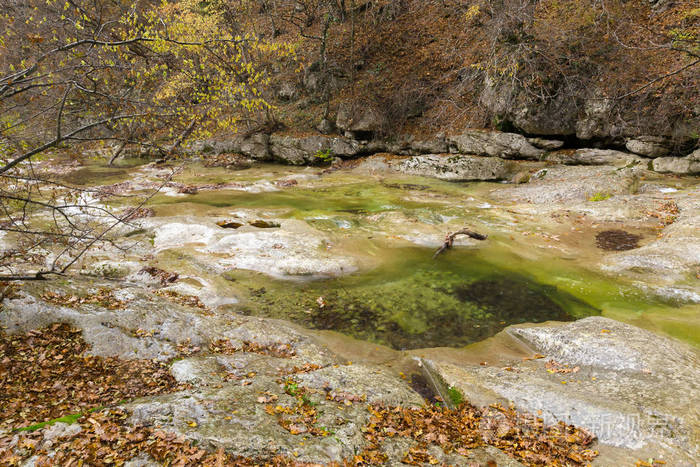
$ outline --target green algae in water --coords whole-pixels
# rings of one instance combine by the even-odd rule
[[[93,186],[106,185],[120,182],[128,178],[129,174],[129,167],[117,167],[94,165],[89,165],[70,172],[61,177],[60,180],[71,185],[82,186]]]
[[[511,324],[552,320],[568,321],[600,313],[598,309],[554,286],[541,284],[526,275],[501,268],[469,252],[452,251],[448,260],[431,260],[432,251],[424,248],[400,248],[394,252],[395,261],[369,272],[341,278],[305,283],[280,283],[270,280],[265,287],[252,289],[248,313],[290,319],[310,328],[333,330],[400,349],[446,346],[460,347],[490,337]]]
[[[300,188],[290,188],[283,191],[274,191],[262,193],[247,192],[242,190],[222,190],[202,191],[186,198],[185,202],[220,208],[233,207],[238,208],[291,209],[294,217],[302,218],[313,214],[332,213],[359,215],[402,209],[424,209],[428,207],[439,208],[443,206],[426,202],[407,201],[402,199],[400,192],[387,192],[375,183],[356,183],[330,187]],[[150,205],[178,204],[183,202],[182,198],[163,195],[156,195]]]

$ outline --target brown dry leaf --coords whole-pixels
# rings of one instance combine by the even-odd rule
[[[249,352],[281,358],[290,358],[296,355],[296,353],[289,344],[260,344],[253,342],[245,342],[240,346],[236,346],[227,339],[220,339],[213,342],[209,346],[211,353],[233,354],[237,352]]]
[[[265,395],[257,397],[257,402],[260,403],[268,404],[272,402],[274,402],[278,400],[278,396],[275,394],[271,394],[273,393],[266,392]]]
[[[126,222],[142,218],[153,217],[155,214],[154,210],[150,208],[140,207],[141,208],[134,207],[130,207],[125,210],[122,214],[122,219]]]
[[[117,299],[111,290],[104,288],[100,288],[97,292],[79,296],[67,294],[61,294],[50,291],[44,292],[41,296],[42,300],[58,306],[62,306],[75,307],[86,304],[94,304],[112,310],[117,310],[124,309],[128,302]]]
[[[545,363],[545,369],[550,373],[567,374],[579,372],[580,368],[578,366],[571,368],[567,365],[561,364],[553,360],[550,360]]]
[[[279,374],[282,376],[286,376],[296,374],[312,372],[322,368],[322,365],[312,364],[306,363],[300,367],[295,365],[293,368],[289,369],[280,370]]]
[[[597,452],[588,449],[595,439],[588,432],[562,423],[554,426],[545,426],[541,419],[521,414],[512,409],[496,405],[485,409],[480,409],[465,403],[456,410],[432,406],[420,408],[388,407],[376,404],[369,408],[372,417],[363,432],[368,443],[367,451],[378,450],[382,441],[395,435],[432,442],[439,445],[447,451],[454,450],[464,455],[471,449],[491,444],[514,457],[526,465],[545,465],[549,466],[584,465],[597,456]],[[424,455],[425,450],[416,448],[408,453],[402,461],[413,464],[431,462]]]
[[[208,311],[208,307],[202,303],[198,296],[191,295],[181,294],[175,291],[166,289],[164,290],[159,290],[155,291],[155,294],[165,298],[181,305],[200,309],[201,310]]]

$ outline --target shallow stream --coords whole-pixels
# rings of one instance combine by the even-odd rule
[[[604,253],[596,247],[594,233],[582,229],[571,238],[561,238],[551,229],[510,210],[508,205],[496,205],[488,194],[502,185],[490,183],[453,183],[418,177],[382,176],[343,172],[321,173],[321,169],[268,165],[240,171],[189,164],[173,180],[184,185],[237,184],[217,189],[202,189],[194,194],[181,194],[171,189],[157,195],[149,203],[156,216],[148,221],[158,223],[148,238],[156,250],[150,264],[179,273],[183,284],[206,288],[217,296],[231,298],[225,306],[233,312],[291,320],[308,328],[332,330],[399,349],[449,346],[460,347],[482,340],[515,323],[571,320],[601,314],[656,330],[699,345],[698,305],[663,298],[623,278],[612,278],[596,271],[594,266]],[[351,274],[305,273],[286,275],[258,269],[227,267],[225,262],[237,254],[205,254],[207,245],[199,241],[158,248],[158,232],[170,223],[206,225],[211,237],[242,232],[261,237],[277,230],[298,238],[297,253],[328,262],[337,257],[352,259]],[[70,174],[66,180],[86,186],[108,185],[136,178],[126,167],[114,169],[93,164]],[[445,234],[466,227],[490,235],[487,241],[459,240],[456,247],[433,259],[433,255]],[[117,199],[110,202],[119,207],[131,203],[130,199]],[[309,251],[304,251],[307,235]]]

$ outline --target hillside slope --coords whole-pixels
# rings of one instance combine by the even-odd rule
[[[290,130],[334,132],[329,122],[338,123],[341,131],[349,129],[372,134],[455,132],[465,128],[496,128],[530,135],[556,136],[576,144],[621,146],[628,137],[646,136],[649,144],[671,145],[674,152],[687,154],[698,139],[700,107],[698,89],[700,9],[695,1],[680,1],[507,0],[470,2],[426,0],[314,1],[260,2],[248,11],[246,28],[266,37],[297,44],[298,60],[275,71],[276,115]]]

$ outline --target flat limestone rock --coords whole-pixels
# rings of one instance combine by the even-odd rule
[[[354,364],[346,365],[331,366],[315,371],[299,375],[297,379],[305,386],[317,389],[330,389],[334,392],[350,394],[356,396],[366,396],[367,403],[383,403],[391,405],[410,405],[421,406],[424,402],[423,398],[405,384],[382,368]]]
[[[526,343],[538,352],[552,358],[561,363],[572,365],[584,365],[609,370],[640,372],[649,371],[669,375],[684,373],[692,369],[700,380],[700,362],[697,353],[676,341],[633,326],[600,316],[593,316],[563,326],[547,327],[511,328],[508,332]],[[654,348],[650,349],[652,341]]]
[[[652,164],[654,171],[662,173],[669,173],[681,175],[691,175],[700,174],[700,149],[697,150],[685,157],[661,157],[654,159]]]
[[[279,398],[270,403],[274,406],[295,407],[298,401],[290,395],[284,393],[274,377],[255,377],[249,385],[230,383],[218,388],[206,388],[199,391],[189,391],[138,400],[125,406],[132,414],[130,422],[136,424],[156,425],[167,431],[174,432],[197,442],[199,446],[212,450],[222,447],[232,454],[254,458],[270,458],[280,454],[304,462],[324,463],[338,462],[351,457],[364,446],[364,439],[360,428],[366,424],[369,414],[362,403],[341,408],[339,404],[326,400],[324,394],[313,394],[308,397],[323,415],[319,416],[318,425],[334,432],[334,436],[315,437],[309,442],[300,444],[303,438],[302,434],[293,434],[280,426],[275,415],[266,412],[266,404],[258,401],[262,394],[275,394]]]
[[[154,246],[158,251],[190,245],[205,262],[215,254],[219,259],[214,266],[222,271],[230,269],[243,269],[255,271],[279,278],[287,278],[299,276],[312,277],[322,277],[337,276],[354,272],[357,268],[356,261],[351,257],[328,252],[323,246],[327,239],[323,233],[315,230],[302,221],[291,219],[286,219],[279,222],[281,228],[269,229],[242,228],[236,229],[222,229],[212,222],[208,224],[204,218],[168,218],[164,220],[152,221],[149,225],[155,232]]]
[[[527,139],[529,143],[538,148],[550,151],[562,148],[565,144],[564,141],[558,140],[551,140],[537,137],[535,138],[529,138]]]
[[[336,365],[293,376],[298,385],[295,390],[303,390],[318,414],[317,426],[326,428],[333,436],[315,437],[302,444],[305,425],[300,423],[296,435],[284,429],[266,407],[295,407],[299,402],[285,388],[278,375],[273,375],[265,370],[270,365],[265,359],[247,360],[241,370],[252,372],[248,384],[242,385],[237,380],[174,394],[144,398],[126,406],[132,413],[130,421],[136,424],[156,424],[197,441],[200,445],[214,450],[223,447],[229,452],[252,458],[271,457],[280,454],[302,461],[322,463],[337,462],[350,458],[363,448],[365,441],[361,430],[371,415],[366,409],[367,402],[381,402],[389,404],[420,405],[424,400],[404,382],[380,368],[360,365]],[[367,395],[366,401],[358,399],[345,404],[342,399],[345,395]],[[332,401],[326,397],[327,390],[339,395],[340,400]]]
[[[495,198],[511,201],[531,203],[538,205],[551,205],[555,203],[569,204],[573,201],[587,201],[597,194],[603,194],[611,196],[618,194],[630,194],[638,186],[640,174],[645,171],[639,167],[625,168],[619,168],[611,166],[584,166],[574,165],[565,166],[546,167],[532,174],[528,183],[520,185],[501,188],[493,193]]]
[[[355,170],[362,172],[379,173],[389,173],[394,172],[409,175],[417,175],[451,181],[504,180],[509,178],[512,174],[512,162],[495,157],[485,157],[466,155],[432,154],[403,157],[396,156],[388,157],[380,155],[365,158]]]
[[[394,166],[398,171],[406,174],[415,175],[429,176],[444,180],[458,181],[481,180],[499,180],[507,178],[509,174],[509,164],[498,158],[493,158],[458,155],[443,156],[439,155],[426,155],[407,158]]]
[[[627,150],[636,154],[651,158],[663,157],[668,155],[670,152],[670,143],[664,137],[644,136],[630,139],[626,141],[625,146]]]
[[[636,154],[632,154],[620,151],[603,149],[579,149],[573,152],[557,152],[549,154],[544,157],[546,161],[569,165],[606,165],[618,167],[624,167],[632,165],[645,163],[644,159]]]
[[[320,347],[309,337],[296,330],[288,323],[276,320],[223,313],[204,313],[198,309],[183,306],[166,299],[136,288],[114,292],[121,299],[128,300],[124,309],[110,310],[94,305],[85,305],[75,308],[56,306],[40,299],[44,286],[57,293],[81,293],[87,290],[84,285],[73,284],[66,290],[56,283],[26,283],[19,298],[4,300],[4,310],[0,315],[0,325],[5,326],[9,332],[21,332],[44,327],[56,322],[65,322],[82,329],[84,339],[91,347],[91,353],[95,355],[131,358],[167,360],[180,355],[176,345],[187,342],[189,346],[205,348],[211,340],[226,339],[234,346],[241,346],[243,342],[253,342],[263,346],[287,345],[296,353],[296,357],[289,360],[291,365],[300,365],[306,363],[324,365],[337,362],[332,353]],[[180,369],[184,379],[188,375],[196,377],[192,366]],[[138,329],[146,331],[146,335],[140,337],[135,334]],[[97,282],[92,288],[106,285]],[[202,366],[199,373],[205,372]]]
[[[662,235],[651,242],[639,248],[617,253],[605,258],[601,265],[602,269],[609,272],[619,273],[623,272],[632,276],[639,274],[653,275],[655,281],[668,284],[687,281],[691,277],[690,285],[694,286],[695,294],[700,293],[700,288],[694,278],[700,264],[700,189],[696,188],[688,191],[683,197],[678,197],[675,201],[678,211],[673,222],[665,227]]]
[[[559,325],[508,328],[507,332],[525,343],[545,358],[518,362],[507,368],[433,364],[448,384],[460,390],[473,404],[484,405],[496,402],[514,404],[518,409],[537,414],[548,423],[563,421],[591,431],[602,444],[663,457],[674,465],[689,465],[698,455],[698,442],[700,438],[700,421],[693,396],[700,390],[700,365],[697,351],[681,343],[632,326],[601,317],[591,317],[576,322]],[[605,457],[597,461],[607,466]]]

